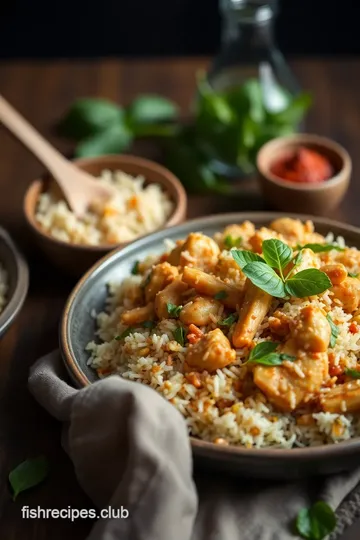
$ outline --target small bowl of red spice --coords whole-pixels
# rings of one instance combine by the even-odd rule
[[[257,158],[257,166],[261,188],[265,199],[273,207],[280,210],[292,212],[304,212],[316,215],[325,215],[340,204],[348,188],[352,169],[351,159],[347,151],[335,141],[321,136],[309,134],[295,134],[274,139],[267,143],[259,150]]]

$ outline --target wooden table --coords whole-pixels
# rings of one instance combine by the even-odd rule
[[[60,445],[60,425],[39,407],[29,394],[26,387],[29,368],[38,357],[57,347],[59,318],[66,298],[74,283],[49,266],[32,245],[27,233],[22,214],[22,197],[28,182],[42,172],[41,166],[4,131],[0,131],[0,224],[9,230],[28,258],[31,274],[29,295],[20,316],[0,344],[0,537],[5,540],[84,538],[93,524],[88,520],[21,520],[21,505],[39,506],[46,508],[92,508],[91,504],[77,484],[71,464]],[[205,59],[172,59],[159,61],[121,61],[21,63],[2,64],[0,71],[0,92],[63,152],[71,152],[71,146],[57,139],[52,132],[52,126],[74,99],[81,96],[101,96],[126,104],[137,94],[145,92],[161,93],[176,100],[185,112],[193,97],[196,71],[207,66]],[[332,217],[360,226],[360,184],[358,179],[360,172],[360,60],[355,60],[293,62],[294,69],[303,87],[313,92],[315,105],[309,117],[308,130],[335,138],[348,149],[353,160],[354,171],[352,184],[345,201]],[[6,481],[9,471],[22,460],[40,454],[47,455],[52,465],[50,477],[43,485],[22,495],[15,504],[11,501]],[[189,217],[216,212],[262,209],[263,205],[255,188],[246,186],[245,194],[230,198],[216,196],[190,197]],[[135,150],[152,157],[153,149],[143,146]]]

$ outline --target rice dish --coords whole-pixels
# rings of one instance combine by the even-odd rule
[[[70,243],[88,245],[117,244],[130,241],[135,238],[153,231],[162,226],[172,213],[174,206],[168,195],[161,188],[159,184],[152,183],[145,185],[146,180],[143,176],[133,177],[121,171],[114,171],[104,170],[98,181],[116,188],[116,195],[104,205],[100,205],[95,201],[83,218],[78,218],[69,208],[65,200],[59,199],[55,192],[47,192],[40,195],[35,215],[37,221],[46,232],[58,240]]]
[[[184,417],[191,436],[218,444],[243,446],[247,448],[291,448],[337,443],[360,435],[360,428],[360,251],[353,247],[347,247],[343,238],[336,238],[330,233],[325,237],[315,232],[312,222],[282,218],[259,230],[250,222],[230,225],[210,238],[197,231],[175,244],[167,242],[162,255],[135,262],[132,274],[120,283],[110,283],[105,310],[95,315],[97,327],[96,339],[87,345],[89,364],[101,378],[116,374],[126,379],[150,386],[177,408]],[[272,295],[255,272],[265,268],[278,287]],[[278,265],[270,257],[275,245],[282,263]],[[249,258],[246,264],[241,264],[245,256]]]

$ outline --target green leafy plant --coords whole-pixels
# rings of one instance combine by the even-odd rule
[[[270,109],[261,82],[256,79],[249,79],[242,85],[225,92],[216,92],[208,82],[205,76],[201,74],[198,79],[196,100],[192,109],[193,118],[189,123],[179,122],[179,108],[173,101],[158,95],[139,95],[125,108],[104,99],[90,98],[82,98],[73,103],[58,126],[60,134],[77,141],[75,155],[81,157],[125,152],[136,138],[143,137],[155,137],[161,144],[164,151],[166,164],[182,181],[189,190],[200,192],[214,191],[224,193],[229,192],[229,185],[216,171],[215,161],[220,161],[239,168],[246,174],[254,170],[257,151],[266,142],[274,137],[294,132],[311,104],[311,98],[307,93],[294,97],[277,87],[278,92],[282,94],[283,109],[275,111]]]
[[[9,473],[9,480],[13,493],[13,500],[15,500],[20,493],[43,482],[48,475],[49,471],[49,465],[48,461],[44,456],[32,459],[28,459],[21,463]]]
[[[328,504],[322,501],[318,501],[309,508],[304,508],[300,510],[296,519],[295,526],[296,532],[303,538],[307,540],[322,540],[334,530],[336,526],[336,517],[334,512]]]
[[[183,347],[185,344],[185,330],[181,325],[174,330],[173,335],[174,339]]]
[[[312,250],[314,253],[327,252],[334,250],[342,252],[346,250],[343,248],[336,244],[325,244],[313,243],[309,243],[302,246],[300,245],[297,246],[297,249],[303,249],[307,248]]]
[[[345,369],[344,374],[345,372],[345,375],[349,376],[355,379],[360,379],[360,371],[353,369]]]
[[[325,273],[315,268],[311,268],[300,271],[294,274],[294,271],[301,261],[301,251],[294,256],[292,248],[279,240],[275,239],[264,240],[262,244],[263,258],[251,251],[241,250],[232,250],[231,252],[234,259],[251,282],[258,287],[274,297],[283,298],[287,296],[301,297],[311,296],[323,292],[332,286],[331,281]],[[292,269],[285,276],[284,271],[291,261],[293,265]]]
[[[254,363],[263,365],[268,366],[276,366],[281,365],[285,361],[292,361],[296,360],[296,357],[281,353],[274,352],[279,345],[279,343],[274,342],[266,341],[258,344],[252,349],[247,360],[243,365],[250,363]]]
[[[227,317],[218,322],[219,326],[230,326],[235,323],[238,319],[238,313],[236,312],[231,314]]]
[[[328,313],[326,317],[329,323],[331,331],[330,343],[330,347],[333,348],[335,347],[338,335],[339,335],[339,330],[337,326],[334,323],[330,315]]]
[[[224,240],[224,244],[225,248],[229,250],[233,248],[234,247],[240,247],[242,242],[242,237],[239,237],[235,238],[230,235],[227,235]]]
[[[171,318],[178,318],[183,307],[182,305],[177,306],[177,305],[171,303],[167,303],[167,309],[168,313]]]

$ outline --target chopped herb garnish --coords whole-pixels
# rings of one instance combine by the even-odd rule
[[[255,363],[264,365],[269,366],[274,366],[281,365],[285,361],[292,361],[296,360],[296,356],[292,356],[282,353],[275,353],[276,348],[278,347],[279,343],[275,342],[266,341],[258,344],[252,350],[247,360],[243,365],[250,363]]]
[[[247,277],[252,283],[272,296],[280,298],[284,298],[290,296],[301,298],[314,295],[319,294],[330,288],[332,284],[326,273],[314,268],[309,268],[301,271],[295,274],[290,273],[285,277],[283,271],[291,260],[297,265],[302,258],[299,254],[292,260],[293,252],[291,248],[279,240],[275,239],[264,240],[262,246],[264,259],[258,255],[249,251],[234,250],[231,252],[234,259]]]
[[[116,336],[115,339],[116,340],[120,341],[124,339],[132,333],[134,329],[132,327],[128,327],[127,329],[123,331],[120,335]]]
[[[297,516],[295,524],[296,532],[303,538],[307,540],[322,540],[330,534],[336,528],[336,517],[334,512],[328,504],[322,501],[318,501],[309,508],[304,508],[300,510]]]
[[[174,339],[183,347],[185,344],[185,330],[181,325],[174,330],[173,335]]]
[[[342,247],[336,244],[326,243],[322,244],[318,243],[309,243],[302,246],[300,245],[297,246],[297,249],[303,249],[307,248],[312,250],[314,253],[327,252],[334,250],[339,251],[345,251],[345,248]]]
[[[359,273],[354,273],[348,272],[348,277],[354,278],[358,278],[359,277]]]
[[[222,300],[226,298],[228,296],[227,292],[223,290],[224,291],[220,291],[214,295],[214,299],[218,300]]]
[[[230,314],[229,316],[222,320],[217,323],[221,326],[230,326],[235,323],[238,319],[238,313],[235,312],[235,313]]]
[[[146,321],[142,323],[142,325],[144,328],[153,329],[156,325],[157,324],[153,321],[149,321],[151,320],[147,321]]]
[[[145,288],[148,284],[149,286],[149,284],[151,280],[151,276],[152,272],[149,272],[142,284],[142,288]]]
[[[183,307],[182,305],[177,306],[177,305],[171,303],[167,303],[167,310],[170,317],[174,318],[178,318]]]
[[[240,247],[242,242],[242,237],[239,237],[235,238],[230,235],[227,235],[224,240],[224,244],[225,248],[229,250],[235,247]]]
[[[136,275],[139,273],[139,261],[135,261],[133,265],[131,270],[131,274]]]
[[[345,369],[344,374],[351,377],[355,379],[360,379],[360,371],[359,371],[355,369]]]
[[[326,317],[329,323],[331,329],[330,346],[332,348],[334,348],[336,344],[337,338],[339,334],[339,330],[332,320],[331,316],[328,313]]]
[[[44,457],[40,457],[33,459],[28,459],[21,463],[9,473],[9,480],[13,493],[14,502],[19,493],[40,484],[47,476],[49,471],[49,465],[48,460]]]

